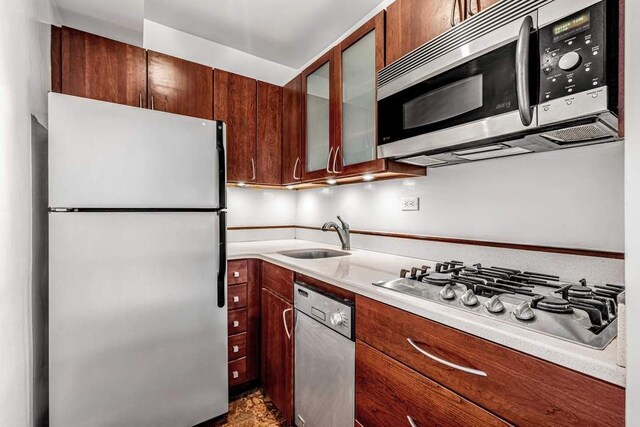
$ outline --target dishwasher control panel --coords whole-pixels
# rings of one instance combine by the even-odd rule
[[[294,305],[295,309],[331,329],[352,340],[355,338],[354,330],[355,312],[355,305],[353,301],[339,297],[300,282],[294,282]]]

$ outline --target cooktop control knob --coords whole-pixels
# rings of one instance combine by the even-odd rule
[[[525,301],[521,303],[514,309],[513,313],[516,318],[520,320],[531,320],[535,317],[535,313],[531,307],[530,303]]]
[[[495,295],[489,299],[485,304],[486,309],[491,313],[497,314],[503,312],[505,309],[504,305],[500,299],[498,295]]]
[[[580,55],[576,52],[568,52],[561,57],[558,63],[558,65],[562,70],[566,71],[570,71],[576,68],[580,63],[581,59]]]
[[[472,289],[469,289],[462,295],[461,300],[464,305],[470,307],[474,306],[478,304],[478,299],[476,295],[474,293]]]
[[[338,312],[335,312],[330,315],[330,321],[333,326],[337,326],[342,325],[345,323],[345,317],[342,313]]]
[[[440,296],[444,299],[447,300],[451,300],[455,298],[455,292],[453,288],[450,284],[448,284],[444,286],[440,292]]]

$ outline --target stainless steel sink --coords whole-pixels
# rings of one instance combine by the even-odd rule
[[[293,258],[302,259],[319,259],[335,257],[346,256],[350,255],[350,253],[346,252],[329,249],[315,248],[310,249],[296,250],[283,251],[277,252],[279,254]]]

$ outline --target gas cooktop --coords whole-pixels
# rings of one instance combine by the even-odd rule
[[[435,264],[435,270],[428,266],[415,267],[410,270],[401,270],[399,279],[377,282],[374,285],[467,311],[486,317],[597,349],[603,349],[617,336],[617,295],[624,291],[624,286],[609,284],[588,284],[585,279],[575,282],[563,280],[558,276],[499,267],[485,267],[480,264],[466,265],[458,260]]]

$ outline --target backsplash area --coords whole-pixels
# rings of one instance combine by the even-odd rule
[[[623,143],[613,143],[553,152],[499,159],[429,170],[428,177],[366,183],[299,191],[239,189],[229,189],[229,226],[290,225],[317,227],[340,214],[355,230],[384,232],[472,240],[581,249],[619,253],[624,251]],[[436,260],[457,259],[530,268],[544,268],[574,278],[585,276],[590,280],[623,282],[624,261],[620,259],[541,252],[366,235],[352,234],[352,247]],[[279,229],[239,230],[231,232],[232,241],[292,238],[294,231],[290,228]],[[300,239],[338,244],[337,235],[313,229],[298,228],[294,235]],[[407,197],[419,197],[420,211],[402,211],[401,200]]]

